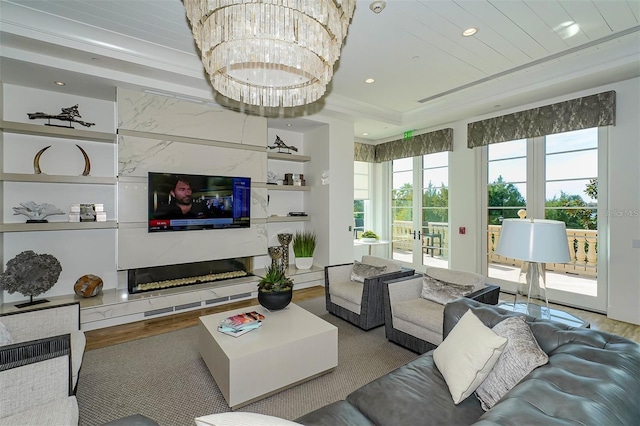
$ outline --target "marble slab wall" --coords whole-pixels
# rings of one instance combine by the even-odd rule
[[[119,270],[201,261],[267,255],[267,191],[266,187],[267,159],[267,124],[265,118],[251,116],[178,99],[118,89],[118,121],[120,125],[118,141],[118,255],[117,266]],[[153,233],[147,231],[148,206],[147,182],[148,172],[176,173],[250,177],[252,181],[251,227],[247,229],[223,229]]]

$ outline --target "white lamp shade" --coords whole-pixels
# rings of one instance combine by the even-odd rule
[[[543,263],[565,263],[570,261],[570,257],[565,223],[560,221],[537,219],[504,219],[496,253],[501,256],[532,262]]]

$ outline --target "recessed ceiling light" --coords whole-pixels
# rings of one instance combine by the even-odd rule
[[[54,83],[59,86],[65,86],[65,83],[61,81],[55,81]]]
[[[289,123],[288,122],[287,127],[291,127],[292,125],[293,124]]]
[[[361,136],[367,136],[370,134],[366,132],[365,132],[361,134],[363,135]]]
[[[367,78],[365,81],[365,83],[370,84],[375,82],[375,79],[371,78]]]
[[[465,29],[462,33],[462,34],[465,38],[466,37],[472,36],[476,34],[478,30],[478,29],[474,27],[472,27]]]

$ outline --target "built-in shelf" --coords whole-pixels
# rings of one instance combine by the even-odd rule
[[[50,183],[61,183],[84,184],[94,184],[115,185],[118,180],[114,177],[77,176],[56,175],[38,174],[8,173],[2,173],[0,176],[0,180],[12,182],[27,182]]]
[[[307,162],[311,161],[311,157],[304,155],[288,154],[284,153],[268,152],[266,157],[271,160],[280,160],[296,162]]]
[[[1,129],[5,132],[11,133],[44,136],[59,138],[81,140],[99,142],[116,143],[116,133],[99,132],[88,130],[65,127],[49,126],[42,124],[35,124],[7,121],[0,122]]]
[[[308,216],[272,216],[267,218],[267,223],[288,222],[299,222],[310,221],[310,217]]]
[[[23,232],[46,231],[75,230],[102,229],[113,229],[117,228],[117,222],[113,221],[109,221],[105,222],[60,222],[38,223],[10,223],[0,224],[0,232]]]
[[[310,186],[306,186],[286,185],[268,185],[266,186],[268,190],[289,191],[308,191],[312,188]]]

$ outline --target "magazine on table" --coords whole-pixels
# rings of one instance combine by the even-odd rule
[[[236,329],[222,325],[218,326],[218,331],[223,333],[234,337],[238,337],[249,332],[258,328],[262,325],[261,321],[255,321],[254,323],[247,324],[240,328]]]
[[[250,311],[252,312],[247,312],[238,314],[228,317],[221,322],[221,326],[229,328],[236,330],[242,329],[249,324],[260,323],[260,321],[264,319],[264,315],[261,314],[255,311]]]

